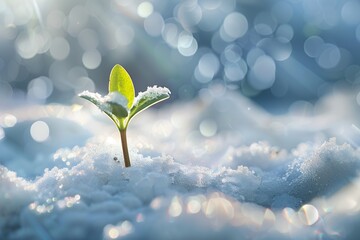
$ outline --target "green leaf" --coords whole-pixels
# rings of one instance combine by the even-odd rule
[[[107,103],[110,106],[112,114],[116,116],[118,118],[125,118],[128,116],[129,112],[127,105],[128,102],[126,98],[120,93],[116,91],[115,92],[111,92],[103,98],[103,101]]]
[[[163,88],[154,86],[155,87],[148,87],[147,91],[140,93],[139,94],[136,98],[134,105],[130,110],[129,121],[128,119],[127,125],[131,119],[137,114],[153,105],[170,97],[170,92],[167,88]]]
[[[111,71],[110,75],[109,84],[109,92],[112,92],[116,91],[122,94],[127,100],[128,101],[127,106],[129,109],[132,107],[134,100],[135,96],[135,92],[132,80],[128,73],[127,72],[121,65],[117,64],[116,64]]]
[[[101,95],[97,93],[87,92],[89,91],[85,91],[81,93],[80,92],[79,97],[80,97],[85,99],[91,102],[95,105],[100,109],[105,112],[107,112],[111,113],[111,109],[109,107],[106,103],[105,104]]]
[[[79,97],[83,98],[91,102],[112,119],[116,125],[120,128],[125,125],[124,123],[125,119],[128,115],[128,111],[125,107],[120,104],[116,103],[117,102],[106,101],[106,96],[104,99],[100,94],[96,93],[93,93],[86,91],[79,94]]]
[[[126,108],[125,109],[122,105],[112,102],[106,102],[110,105],[111,109],[111,113],[118,118],[126,118],[128,116],[128,112]]]

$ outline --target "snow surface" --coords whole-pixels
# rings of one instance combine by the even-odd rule
[[[169,96],[171,93],[169,89],[165,87],[159,87],[155,85],[156,86],[151,87],[147,87],[147,90],[144,92],[139,92],[134,101],[133,106],[136,106],[139,102],[141,99],[146,98],[150,100],[151,99],[157,98],[158,96],[165,95]]]
[[[10,128],[3,125],[5,137],[0,140],[0,239],[355,239],[360,233],[360,178],[359,174],[360,152],[359,110],[351,94],[334,94],[311,106],[304,104],[285,115],[273,116],[240,96],[224,93],[217,88],[202,92],[198,99],[188,103],[175,103],[160,110],[147,110],[128,127],[128,139],[132,168],[124,168],[118,133],[110,120],[93,107],[88,108],[57,106],[34,106],[30,117],[21,110],[11,112],[17,119],[17,123]],[[30,123],[40,118],[50,126],[50,138],[43,143],[36,143],[29,138],[22,141],[14,141],[16,133],[28,131]],[[71,122],[78,130],[67,132],[54,129],[68,129]],[[43,150],[38,146],[50,146]],[[70,145],[69,139],[77,140]]]

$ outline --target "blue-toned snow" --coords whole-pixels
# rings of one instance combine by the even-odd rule
[[[87,107],[54,105],[40,106],[1,112],[0,122],[4,133],[0,143],[0,239],[355,239],[360,233],[360,179],[359,175],[360,155],[358,148],[360,137],[358,107],[349,93],[329,96],[313,106],[299,103],[297,108],[283,116],[273,116],[240,96],[228,94],[224,95],[216,89],[201,93],[198,99],[190,103],[174,104],[159,110],[149,109],[136,118],[129,126],[128,139],[132,167],[124,169],[118,133],[113,123],[91,105],[78,100]],[[29,132],[33,122],[41,120],[49,126],[49,137],[43,142],[34,142]],[[15,116],[17,121],[12,127],[4,116]]]

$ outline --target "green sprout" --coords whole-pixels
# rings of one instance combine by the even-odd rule
[[[109,81],[109,94],[103,97],[99,94],[86,91],[79,94],[79,96],[93,103],[111,119],[116,125],[120,133],[125,167],[131,167],[127,143],[126,130],[131,119],[140,112],[157,103],[170,97],[170,92],[168,88],[155,86],[151,87],[148,87],[145,92],[140,92],[135,98],[135,91],[131,77],[125,69],[117,63],[111,70]]]

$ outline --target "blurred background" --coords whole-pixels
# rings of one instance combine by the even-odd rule
[[[360,2],[356,0],[191,0],[178,1],[162,0],[142,1],[110,0],[106,1],[86,0],[73,1],[67,0],[0,0],[0,108],[6,109],[23,104],[36,104],[53,103],[72,104],[77,99],[76,95],[84,90],[95,91],[106,95],[109,72],[114,64],[121,63],[132,76],[137,91],[144,91],[148,85],[168,86],[172,92],[172,101],[193,99],[203,90],[215,85],[251,98],[272,113],[284,113],[297,101],[316,102],[321,96],[338,89],[358,89],[360,82],[360,56],[359,52],[360,32]]]

